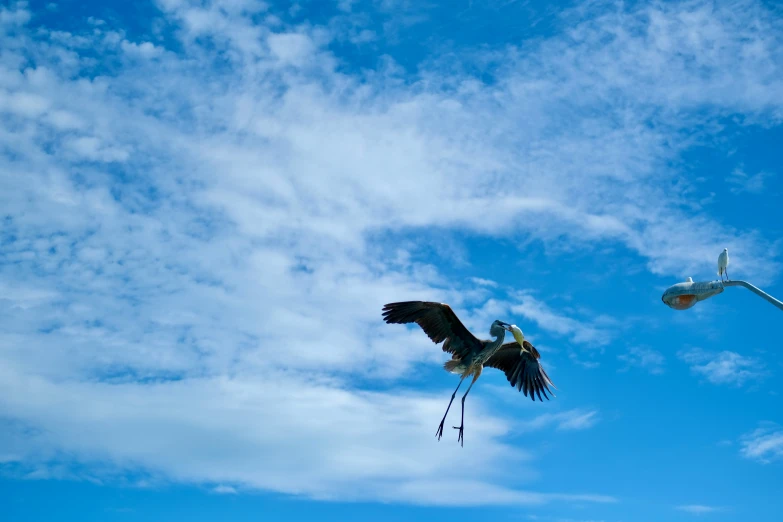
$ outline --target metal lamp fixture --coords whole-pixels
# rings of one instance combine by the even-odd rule
[[[662,301],[670,307],[676,310],[685,310],[692,307],[698,302],[706,299],[723,292],[724,287],[739,286],[746,288],[763,298],[778,308],[783,310],[783,303],[751,284],[744,281],[727,281],[693,282],[690,277],[686,282],[674,284],[665,291],[662,296]]]

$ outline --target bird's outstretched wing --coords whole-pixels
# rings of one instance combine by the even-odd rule
[[[422,301],[406,301],[386,304],[383,308],[383,315],[386,322],[396,324],[417,323],[435,344],[445,341],[442,347],[445,352],[453,353],[454,358],[461,359],[472,352],[476,353],[482,349],[483,345],[462,323],[453,311],[447,304]]]
[[[555,396],[548,386],[556,388],[538,360],[541,354],[525,339],[524,344],[528,352],[522,352],[519,343],[515,342],[505,344],[494,354],[488,359],[484,366],[503,370],[511,386],[516,387],[535,402],[534,393],[538,395],[539,400],[543,402],[541,394],[549,400],[547,392]]]

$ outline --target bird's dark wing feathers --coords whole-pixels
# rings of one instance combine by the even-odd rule
[[[386,322],[396,324],[417,323],[433,342],[437,344],[445,341],[442,347],[445,352],[453,353],[454,357],[461,359],[472,352],[477,353],[483,348],[483,343],[472,334],[461,322],[453,311],[448,305],[441,303],[421,301],[387,303],[383,308],[383,315]]]
[[[529,342],[524,341],[526,349],[533,353],[522,352],[519,343],[515,342],[503,344],[487,361],[484,366],[503,370],[512,387],[516,387],[535,402],[534,394],[538,394],[538,399],[543,402],[541,394],[548,399],[547,391],[554,396],[554,393],[548,388],[551,386],[556,388],[538,361],[539,353]]]

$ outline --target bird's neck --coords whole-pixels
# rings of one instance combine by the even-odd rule
[[[501,334],[493,341],[488,344],[485,349],[486,351],[491,353],[495,351],[500,348],[503,343],[505,336],[505,332],[501,332]]]

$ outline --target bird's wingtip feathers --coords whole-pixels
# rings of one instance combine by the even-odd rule
[[[386,322],[390,324],[395,323],[406,323],[415,321],[416,317],[411,316],[422,309],[422,303],[418,301],[405,301],[403,302],[398,302],[388,303],[383,306],[383,317]]]

